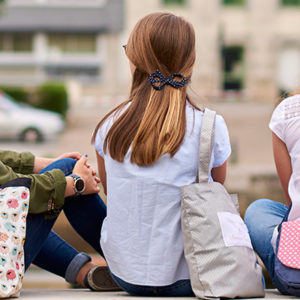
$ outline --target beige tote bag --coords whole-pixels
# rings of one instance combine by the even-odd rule
[[[264,297],[264,290],[262,282],[262,271],[252,247],[247,228],[239,214],[237,207],[237,198],[229,195],[223,185],[217,182],[209,182],[209,167],[214,138],[215,119],[216,113],[208,109],[205,109],[201,130],[198,179],[196,183],[182,187],[181,219],[185,254],[189,269],[192,288],[198,298],[205,299],[225,297],[234,298]]]

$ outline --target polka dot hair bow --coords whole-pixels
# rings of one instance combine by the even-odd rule
[[[158,90],[162,90],[166,84],[169,85],[170,85],[175,88],[182,88],[187,82],[187,81],[186,77],[179,73],[174,73],[169,76],[170,77],[166,77],[158,70],[156,70],[156,72],[150,74],[149,78],[148,80],[154,89]],[[174,79],[177,78],[178,78],[178,80]]]

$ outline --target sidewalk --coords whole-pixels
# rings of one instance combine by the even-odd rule
[[[158,297],[142,297],[130,296],[123,292],[92,292],[88,290],[84,289],[71,289],[67,290],[63,289],[59,290],[41,289],[22,289],[20,299],[82,299],[96,299],[115,300],[119,299],[130,300],[146,299],[148,300],[153,299],[157,300],[162,299],[166,299],[166,297],[162,298]],[[254,298],[258,300],[261,299],[295,299],[296,297],[283,296],[275,290],[267,290],[265,298]],[[196,299],[191,297],[181,297],[177,299],[183,300]],[[174,297],[171,298],[174,299]]]
[[[123,300],[137,300],[141,299],[148,300],[152,299],[161,300],[167,298],[155,297],[133,297],[124,292],[93,292],[87,289],[70,289],[70,285],[62,278],[60,277],[40,269],[31,267],[26,274],[22,290],[21,291],[20,299],[58,299],[88,299]],[[252,300],[266,299],[296,299],[296,297],[286,296],[281,295],[276,289],[267,289],[265,298],[252,298]],[[190,297],[180,297],[179,300],[197,299]],[[176,299],[173,296],[172,299]]]

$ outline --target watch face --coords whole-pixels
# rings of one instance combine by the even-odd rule
[[[80,178],[81,179],[77,179],[75,185],[75,187],[78,192],[82,192],[84,190],[85,184],[84,186],[84,181]]]

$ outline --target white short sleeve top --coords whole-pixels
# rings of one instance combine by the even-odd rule
[[[288,190],[289,195],[293,204],[293,208],[289,215],[289,219],[292,220],[298,219],[300,216],[300,147],[300,95],[294,95],[296,96],[289,97],[284,100],[277,106],[272,115],[271,120],[269,124],[270,129],[285,143],[291,159],[292,170],[292,174],[289,181]]]
[[[171,158],[169,154],[163,155],[154,165],[143,167],[130,163],[130,148],[122,164],[111,158],[108,151],[104,155],[103,144],[106,135],[116,116],[109,117],[98,131],[95,140],[95,148],[104,159],[107,176],[107,216],[103,223],[100,243],[111,272],[123,280],[132,284],[154,286],[165,286],[183,279],[189,279],[189,273],[186,261],[184,257],[180,217],[180,187],[195,182],[198,164],[199,142],[203,112],[195,109],[187,102],[186,109],[186,132],[183,143],[177,153]],[[228,158],[231,152],[229,137],[227,128],[223,118],[217,114],[215,136],[210,168],[221,166]]]

